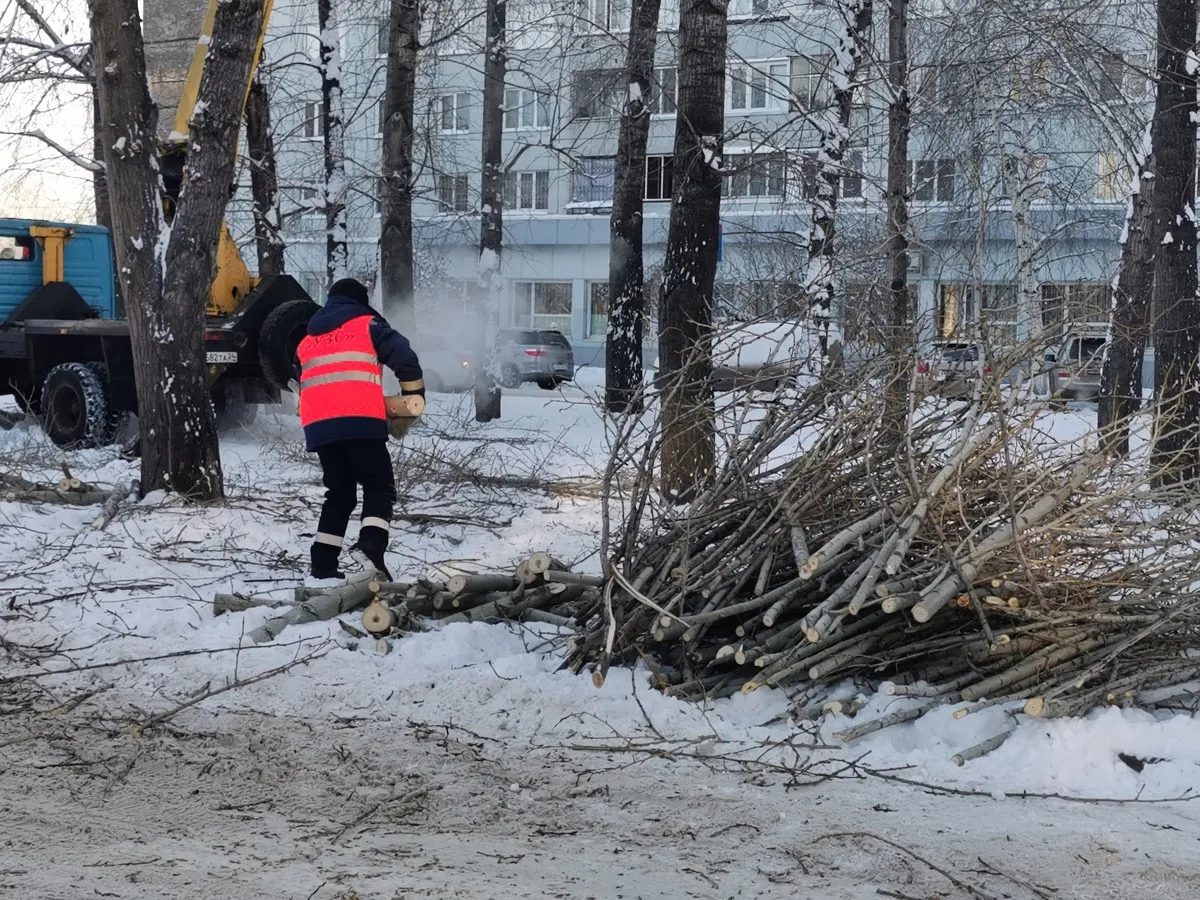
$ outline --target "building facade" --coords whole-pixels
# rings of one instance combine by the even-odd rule
[[[923,336],[951,338],[986,329],[1000,341],[1024,337],[1035,327],[1018,313],[1018,292],[1037,292],[1040,325],[1106,317],[1132,167],[1127,153],[1149,108],[1141,17],[1094,29],[1079,45],[1114,49],[1076,54],[1051,32],[1041,41],[965,12],[913,20],[911,88],[914,122],[909,155],[912,238],[910,285]],[[594,0],[555,6],[540,0],[509,0],[509,62],[503,111],[505,183],[502,325],[559,329],[573,341],[580,364],[601,363],[608,309],[609,217],[621,105],[628,89],[622,74],[629,10],[622,0]],[[819,136],[838,71],[844,29],[836,0],[731,0],[723,146],[722,241],[716,300],[718,316],[801,319]],[[467,299],[476,280],[480,193],[482,3],[430,5],[417,93],[417,170],[414,205],[419,330],[454,338],[470,315]],[[314,0],[276,0],[266,51],[289,269],[317,297],[325,288],[325,232],[318,30]],[[855,101],[838,205],[837,317],[850,338],[880,324],[888,90],[879,51],[868,48]],[[350,273],[372,278],[376,270],[387,5],[374,0],[342,6],[338,27],[344,104]],[[678,79],[678,12],[665,1],[660,18],[646,175],[645,234],[648,303],[651,307],[667,234]],[[248,242],[253,227],[245,189],[230,209],[236,236]],[[886,10],[880,10],[872,44],[886,44]],[[147,0],[148,21],[171,0]]]

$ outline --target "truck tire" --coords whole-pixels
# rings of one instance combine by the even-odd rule
[[[52,369],[44,381],[41,394],[41,407],[43,427],[50,439],[58,446],[68,448],[105,446],[109,441],[110,427],[108,397],[102,368],[97,365],[82,363],[64,363]]]
[[[295,353],[300,342],[306,334],[309,321],[320,306],[310,300],[298,299],[283,303],[267,315],[261,327],[258,340],[260,364],[264,375],[271,384],[281,390],[288,390],[289,381],[295,378]]]

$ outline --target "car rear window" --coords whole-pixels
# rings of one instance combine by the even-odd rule
[[[978,345],[968,347],[948,347],[944,348],[942,355],[945,360],[949,362],[977,362],[980,357]]]
[[[1102,338],[1073,339],[1068,355],[1071,360],[1077,362],[1085,362],[1099,359],[1107,342]]]
[[[538,331],[538,339],[540,343],[565,347],[570,347],[570,343],[560,332],[551,330]]]
[[[540,343],[541,341],[537,332],[524,330],[506,330],[499,333],[499,338],[502,343],[511,343],[525,345],[530,345]]]

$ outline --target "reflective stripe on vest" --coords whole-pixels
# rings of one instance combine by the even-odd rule
[[[305,336],[297,351],[301,369],[300,390],[300,423],[305,426],[337,418],[368,418],[386,421],[387,417],[383,390],[383,372],[370,335],[371,313],[355,318],[326,334]]]

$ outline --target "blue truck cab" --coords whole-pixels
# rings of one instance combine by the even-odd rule
[[[124,419],[137,411],[136,375],[130,333],[117,282],[111,236],[106,228],[92,225],[0,218],[0,394],[13,394],[22,408],[39,417],[49,437],[61,446],[92,446],[110,443]],[[259,403],[278,402],[293,373],[292,358],[316,305],[289,275],[277,275],[259,281],[232,315],[207,318],[203,345],[209,383],[217,413],[227,424],[245,422]]]
[[[35,293],[46,281],[47,252],[44,240],[39,240],[30,233],[43,229],[64,230],[71,235],[62,245],[62,280],[72,286],[97,318],[114,319],[118,313],[117,292],[110,235],[107,228],[90,225],[77,225],[17,219],[0,219],[0,323],[7,324],[22,302]]]

